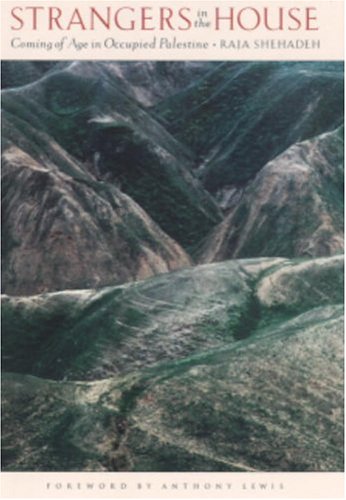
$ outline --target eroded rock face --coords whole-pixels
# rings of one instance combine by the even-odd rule
[[[80,163],[81,170],[95,181],[117,187],[133,198],[166,233],[187,249],[194,247],[221,218],[218,206],[189,171],[190,153],[180,144],[148,113],[135,101],[122,92],[108,67],[94,63],[75,63],[65,68],[55,70],[31,85],[3,92],[2,103],[7,121],[3,129],[3,137],[30,155],[35,155],[39,160],[50,140],[55,143]],[[64,170],[64,165],[57,164],[58,168]]]
[[[240,471],[305,471],[334,471],[343,469],[342,442],[342,410],[343,384],[342,257],[298,261],[279,259],[260,259],[207,265],[96,293],[91,291],[50,294],[27,298],[3,298],[3,306],[6,334],[3,350],[5,370],[19,371],[23,374],[6,374],[3,378],[4,420],[3,424],[4,454],[3,463],[6,470],[21,470]]]
[[[187,169],[188,155],[164,129],[132,100],[118,89],[106,67],[87,63],[82,67],[78,64],[58,67],[33,84],[4,92],[2,136],[3,142],[3,291],[12,294],[27,294],[73,288],[98,287],[142,278],[190,265],[190,259],[178,243],[165,234],[164,229],[187,247],[195,244],[221,217],[216,205]],[[124,191],[140,202],[141,208],[126,195]],[[155,218],[145,213],[143,207]]]
[[[3,121],[4,138],[3,143],[2,171],[3,209],[2,288],[4,292],[16,295],[25,295],[47,291],[89,287],[94,288],[138,279],[190,265],[190,259],[183,249],[159,228],[147,214],[130,198],[111,185],[99,182],[83,168],[82,164],[70,156],[48,135],[31,127],[25,122],[12,120],[5,115]],[[24,136],[22,129],[25,125],[26,129]],[[31,140],[35,141],[31,147]]]
[[[200,251],[200,262],[220,261],[231,258],[247,257],[255,255],[292,257],[297,256],[315,256],[332,255],[343,251],[343,163],[344,159],[343,128],[327,133],[310,140],[294,145],[266,165],[248,185],[231,207],[225,219],[211,234]]]

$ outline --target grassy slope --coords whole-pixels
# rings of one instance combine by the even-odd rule
[[[108,289],[98,293],[88,292],[52,294],[24,299],[4,298],[4,369],[24,373],[4,376],[4,453],[7,470],[62,470],[340,470],[342,463],[340,443],[342,428],[342,257],[324,259],[292,261],[276,259],[260,259],[210,265],[158,277],[128,286]],[[24,415],[32,415],[27,423],[22,425]],[[28,373],[42,376],[32,378]],[[20,446],[27,451],[19,453]]]

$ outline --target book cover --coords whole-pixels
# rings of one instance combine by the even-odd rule
[[[343,309],[344,119],[343,4],[340,0],[242,1],[53,1],[2,0],[2,472],[3,498],[342,498],[343,494],[344,446],[344,376]]]

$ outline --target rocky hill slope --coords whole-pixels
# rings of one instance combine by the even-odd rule
[[[242,191],[224,191],[224,197],[228,207],[228,214],[207,239],[200,251],[200,261],[205,262],[219,261],[231,258],[248,257],[255,255],[292,257],[297,256],[316,256],[331,255],[343,252],[343,202],[344,156],[343,127],[334,131],[323,134],[313,139],[295,144],[263,167],[253,180]]]
[[[95,64],[77,65],[53,71],[32,85],[3,92],[3,123],[2,127],[3,149],[3,207],[5,244],[3,248],[3,291],[17,294],[71,288],[102,286],[138,278],[188,265],[190,260],[179,244],[188,249],[196,245],[222,217],[213,199],[201,187],[188,168],[189,154],[148,114],[133,100],[121,92],[106,71]],[[165,232],[177,241],[172,242]],[[129,194],[133,201],[123,194]]]
[[[115,186],[98,181],[75,159],[69,155],[47,134],[32,127],[25,121],[5,113],[2,124],[3,128],[2,185],[3,244],[2,251],[3,270],[2,281],[3,291],[13,294],[28,294],[69,288],[96,287],[137,279],[189,265],[190,259],[183,249],[156,225],[144,210]]]

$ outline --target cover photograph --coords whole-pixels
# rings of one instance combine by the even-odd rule
[[[342,497],[344,461],[344,255],[344,85],[342,1],[274,1],[144,2],[34,1],[1,1],[3,23],[1,95],[2,305],[2,477],[4,498],[51,498],[225,498]]]

